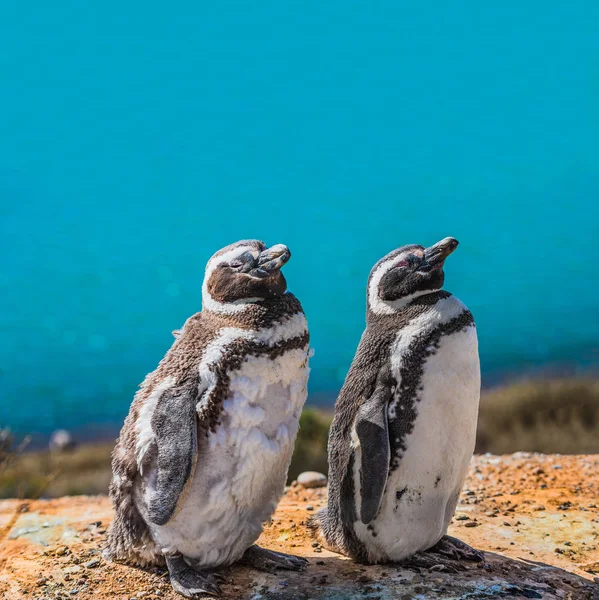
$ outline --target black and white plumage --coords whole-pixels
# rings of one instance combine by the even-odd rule
[[[321,540],[330,548],[365,563],[401,561],[440,543],[446,553],[480,560],[480,555],[459,541],[444,537],[454,512],[474,447],[480,391],[480,371],[476,330],[471,313],[457,298],[441,289],[444,282],[443,264],[446,258],[457,246],[457,240],[447,238],[431,247],[405,246],[388,254],[375,265],[369,277],[367,293],[367,325],[337,402],[329,439],[329,505],[317,517]]]
[[[135,397],[113,454],[113,477],[111,492],[116,514],[109,536],[107,555],[114,559],[145,565],[167,563],[174,588],[184,595],[219,592],[217,582],[206,570],[243,559],[250,564],[267,568],[301,568],[303,560],[252,547],[262,530],[262,524],[270,518],[283,492],[300,417],[307,394],[309,336],[306,319],[299,301],[286,290],[286,283],[280,269],[291,256],[283,244],[268,248],[259,241],[241,241],[216,253],[207,264],[203,288],[203,311],[189,318],[155,371],[147,376]]]

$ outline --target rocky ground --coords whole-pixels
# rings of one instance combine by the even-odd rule
[[[450,532],[486,553],[485,563],[469,564],[458,574],[422,569],[418,571],[392,565],[362,566],[319,547],[304,524],[326,502],[326,488],[306,489],[295,483],[285,494],[271,524],[267,526],[259,543],[269,548],[308,557],[309,565],[304,573],[279,572],[273,576],[237,566],[224,570],[223,598],[261,600],[419,599],[463,599],[528,598],[599,599],[599,456],[571,456],[518,454],[506,456],[475,456]],[[33,599],[148,600],[180,598],[169,587],[167,576],[160,570],[147,571],[105,562],[100,554],[111,517],[111,505],[106,497],[73,497],[23,502],[12,500],[0,501],[0,598],[11,600]]]

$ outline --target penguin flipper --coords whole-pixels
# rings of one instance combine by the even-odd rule
[[[191,478],[197,459],[197,419],[195,394],[188,388],[172,388],[165,391],[158,402],[151,421],[152,428],[154,432],[157,456],[156,461],[157,476],[148,503],[148,519],[156,525],[164,525],[171,519],[184,492],[187,483]]]
[[[379,510],[386,485],[389,470],[390,456],[390,447],[387,418],[388,404],[393,394],[392,384],[387,381],[381,381],[376,387],[372,396],[361,405],[356,416],[355,429],[360,442],[361,456],[360,472],[361,476],[361,503],[360,516],[362,523],[369,524],[376,516]]]

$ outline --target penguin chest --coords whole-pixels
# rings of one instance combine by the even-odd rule
[[[223,404],[223,414],[220,427],[208,437],[208,452],[214,459],[216,468],[231,475],[229,492],[236,505],[242,507],[252,507],[273,501],[277,503],[284,487],[289,463],[299,425],[299,419],[307,394],[306,350],[293,350],[274,360],[266,357],[250,357],[239,370],[231,376],[228,397]]]
[[[389,404],[388,417],[392,463],[379,513],[369,527],[357,522],[357,532],[374,559],[399,560],[432,546],[445,534],[454,512],[474,448],[480,391],[480,373],[476,328],[472,325],[442,337],[423,363],[412,398],[401,393],[402,386],[398,385],[394,400]],[[414,406],[413,419],[405,416],[410,406]],[[403,437],[396,432],[404,430],[410,432]],[[401,382],[401,373],[395,373],[397,381]]]
[[[205,566],[214,566],[234,563],[259,536],[262,530],[262,523],[270,518],[283,492],[288,469],[299,424],[299,417],[307,395],[307,356],[305,348],[289,351],[275,359],[262,356],[249,356],[236,371],[230,372],[228,393],[223,405],[220,423],[215,431],[199,439],[197,466],[186,496],[173,519],[158,532],[159,543],[163,549],[175,550]]]

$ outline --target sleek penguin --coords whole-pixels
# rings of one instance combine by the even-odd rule
[[[203,286],[203,310],[189,318],[155,371],[146,376],[134,399],[113,453],[113,478],[110,490],[116,513],[109,535],[106,557],[143,566],[166,564],[174,590],[189,598],[202,593],[219,594],[217,578],[209,569],[239,561],[261,569],[302,569],[306,560],[253,546],[283,493],[301,412],[307,395],[309,333],[301,304],[286,288],[286,281],[280,270],[291,256],[284,244],[267,248],[262,241],[239,241],[217,252],[207,264]]]
[[[370,274],[367,291],[367,325],[335,406],[335,413],[329,436],[329,505],[315,517],[323,543],[333,550],[365,563],[397,562],[410,558],[424,566],[443,562],[443,558],[417,554],[429,550],[449,557],[482,560],[482,555],[459,540],[445,536],[453,515],[474,448],[480,389],[480,372],[477,337],[472,314],[456,297],[441,289],[444,282],[443,263],[459,244],[454,238],[446,238],[429,248],[411,244],[395,250],[377,262]]]

